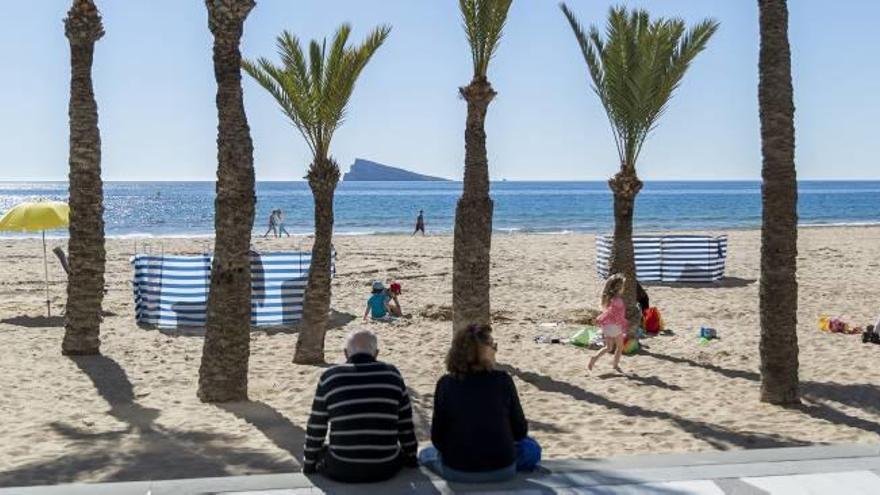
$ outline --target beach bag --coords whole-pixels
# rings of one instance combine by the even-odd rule
[[[663,324],[660,312],[656,307],[650,307],[644,312],[643,321],[643,327],[646,332],[651,335],[657,335],[663,328]]]
[[[591,343],[595,338],[595,336],[599,334],[599,330],[595,327],[588,326],[583,328],[570,337],[570,343],[577,346],[584,347],[589,347]]]
[[[541,461],[542,449],[539,443],[532,438],[527,436],[516,443],[517,456],[517,471],[534,471]]]

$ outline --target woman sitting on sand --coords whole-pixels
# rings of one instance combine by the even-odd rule
[[[525,468],[534,468],[540,458],[540,448],[536,442],[527,436],[528,427],[513,380],[507,372],[494,369],[497,346],[491,335],[491,327],[482,325],[471,325],[466,329],[456,333],[446,359],[447,374],[438,381],[435,391],[431,436],[433,446],[425,448],[419,455],[419,462],[449,481],[477,483],[503,481],[515,476],[518,465]]]

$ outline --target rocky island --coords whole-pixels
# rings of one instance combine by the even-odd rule
[[[448,181],[448,179],[424,175],[393,167],[381,164],[368,160],[357,158],[343,178],[344,181]]]

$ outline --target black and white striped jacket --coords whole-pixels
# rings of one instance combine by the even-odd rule
[[[416,455],[417,445],[412,418],[412,410],[409,396],[403,377],[394,366],[378,361],[366,354],[358,354],[349,358],[347,363],[331,367],[322,374],[316,392],[306,430],[304,457],[305,468],[313,468],[325,443],[325,439],[329,436],[327,455],[332,456],[335,463],[351,464],[353,468],[381,468],[385,464],[399,463],[398,456],[407,457]]]

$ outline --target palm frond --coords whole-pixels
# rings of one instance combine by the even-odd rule
[[[242,62],[242,68],[276,100],[285,115],[303,136],[316,159],[325,159],[329,157],[329,147],[334,133],[342,123],[347,105],[358,77],[373,55],[388,37],[391,27],[379,26],[358,46],[348,46],[351,28],[348,24],[343,24],[337,30],[328,48],[327,40],[311,41],[306,55],[297,37],[286,31],[279,35],[276,43],[281,65],[277,66],[265,58]]]
[[[560,7],[572,29],[587,66],[593,90],[599,98],[609,120],[622,167],[634,167],[646,138],[653,131],[692,61],[704,49],[720,24],[710,19],[703,20],[687,31],[684,20],[659,18],[652,21],[648,12],[640,9],[629,10],[622,6],[610,8],[603,36],[594,24],[587,32],[566,4],[562,3]]]
[[[473,66],[474,78],[486,79],[488,67],[498,48],[512,0],[459,0],[462,22],[468,41],[471,50]]]

